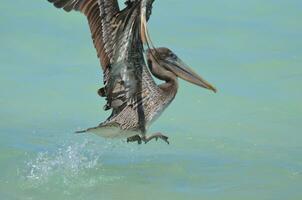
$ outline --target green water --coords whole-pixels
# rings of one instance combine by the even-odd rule
[[[99,98],[96,93],[102,82],[102,75],[85,18],[77,13],[67,13],[55,9],[45,1],[1,0],[0,5],[0,137],[0,200],[58,199],[87,200],[143,199],[246,200],[302,200],[302,88],[302,25],[302,2],[297,0],[280,1],[276,0],[260,1],[217,0],[209,1],[156,0],[150,24],[150,32],[156,46],[167,46],[174,50],[179,56],[219,89],[219,93],[215,94],[181,81],[178,95],[167,111],[152,127],[150,132],[161,131],[170,137],[170,145],[160,142],[153,142],[147,145],[127,144],[123,141],[106,140],[92,135],[73,135],[76,129],[94,126],[105,119],[110,113],[102,111],[104,100]]]

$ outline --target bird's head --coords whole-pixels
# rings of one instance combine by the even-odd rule
[[[147,50],[147,59],[148,61],[157,62],[159,66],[160,66],[176,75],[178,77],[191,83],[199,86],[214,91],[212,92],[217,92],[216,88],[206,81],[181,60],[178,56],[169,49],[167,48],[157,48],[155,49],[151,49]]]

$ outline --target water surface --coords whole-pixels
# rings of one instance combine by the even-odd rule
[[[152,127],[150,132],[161,131],[169,136],[171,145],[159,142],[140,146],[119,141],[106,140],[92,135],[73,135],[76,129],[94,126],[105,119],[110,114],[101,109],[105,102],[97,96],[96,91],[102,84],[102,75],[85,18],[77,13],[67,13],[55,9],[45,1],[15,1],[0,1],[0,88],[0,199],[132,199],[192,199],[223,200],[246,199],[297,200],[302,199],[302,138],[301,134],[302,108],[302,70],[301,66],[302,56],[302,2],[297,0],[279,1],[268,0],[238,1],[234,0],[192,1],[173,0],[155,1],[150,26],[151,35],[156,46],[166,46],[171,48],[185,61],[220,90],[215,94],[181,81],[179,93],[169,108]]]

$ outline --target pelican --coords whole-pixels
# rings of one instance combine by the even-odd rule
[[[147,22],[150,17],[154,0],[127,0],[123,9],[119,8],[118,0],[48,0],[58,8],[62,8],[68,12],[73,10],[81,12],[87,17],[91,32],[94,45],[103,70],[103,75],[104,87],[98,90],[99,95],[106,98],[107,103],[104,107],[104,110],[113,110],[109,118],[97,126],[81,131],[77,131],[77,133],[84,133],[88,132],[96,134],[106,138],[127,138],[127,142],[147,143],[153,139],[161,139],[169,144],[168,137],[159,132],[147,136],[147,131],[153,121],[154,122],[175,98],[178,88],[178,77],[196,85],[216,92],[216,88],[202,78],[189,67],[174,53],[170,49],[163,47],[159,48],[155,48],[151,42],[147,27]],[[154,77],[165,82],[161,84],[156,84]]]

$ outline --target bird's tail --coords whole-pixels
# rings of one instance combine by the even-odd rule
[[[86,130],[81,130],[79,131],[75,131],[75,135],[76,134],[86,133],[88,131]]]

